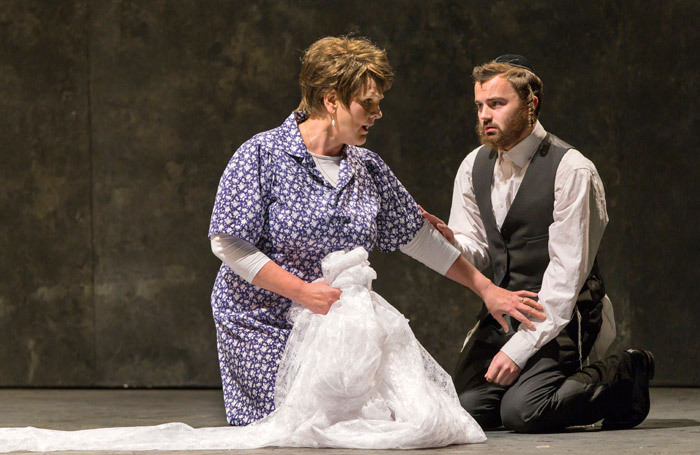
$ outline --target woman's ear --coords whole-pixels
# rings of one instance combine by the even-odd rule
[[[326,94],[323,99],[325,107],[329,114],[334,114],[338,107],[338,99],[337,94],[335,90],[332,90]]]

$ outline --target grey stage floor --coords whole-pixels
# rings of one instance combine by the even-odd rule
[[[150,425],[178,421],[197,427],[225,425],[222,400],[218,390],[86,390],[0,389],[0,427],[14,427],[31,426],[66,430],[113,426]],[[453,446],[437,449],[407,451],[411,453],[450,454],[494,454],[499,453],[525,455],[534,454],[540,455],[569,453],[586,454],[700,454],[700,389],[688,388],[653,388],[652,393],[652,410],[646,421],[636,429],[621,431],[600,431],[599,426],[571,429],[563,433],[527,435],[501,431],[487,432],[488,441],[481,444]],[[359,450],[271,448],[267,449],[211,452],[200,451],[195,453],[275,454],[288,455],[325,453],[332,454],[357,454],[374,453],[395,454],[400,451],[363,451]],[[186,452],[139,452],[154,455],[162,455]],[[104,452],[80,452],[81,455],[108,453]],[[123,454],[136,452],[119,452]]]

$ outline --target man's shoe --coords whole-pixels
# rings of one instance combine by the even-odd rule
[[[620,415],[610,416],[604,419],[602,423],[602,429],[607,430],[628,429],[639,425],[647,416],[650,409],[649,386],[649,381],[654,378],[655,368],[655,360],[653,355],[650,351],[635,349],[630,349],[625,352],[630,355],[632,367],[632,406],[629,411]]]

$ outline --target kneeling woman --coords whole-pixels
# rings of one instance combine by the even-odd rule
[[[274,411],[274,388],[278,366],[291,326],[286,317],[292,300],[317,313],[326,314],[341,292],[321,280],[321,260],[330,252],[358,247],[391,251],[398,249],[476,292],[499,321],[505,313],[531,326],[523,312],[543,316],[530,308],[542,308],[530,298],[535,295],[524,291],[513,293],[495,286],[464,259],[442,236],[423,220],[418,205],[379,156],[363,147],[370,129],[382,115],[379,104],[394,77],[384,52],[362,38],[328,37],[315,42],[303,55],[300,79],[302,104],[277,128],[256,135],[241,146],[232,157],[219,183],[209,231],[213,251],[223,262],[214,285],[212,303],[227,419],[231,425],[248,425]]]

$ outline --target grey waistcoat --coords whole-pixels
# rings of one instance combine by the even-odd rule
[[[487,236],[494,281],[499,286],[513,291],[522,289],[539,292],[543,276],[549,262],[548,241],[549,237],[548,230],[553,221],[555,177],[557,169],[565,153],[573,147],[551,134],[547,134],[535,153],[527,169],[520,187],[499,231],[492,209],[491,194],[494,167],[498,156],[497,152],[485,146],[478,153],[474,163],[472,174],[475,195]],[[603,282],[599,275],[596,262],[581,292],[590,288],[599,300],[604,294]]]

